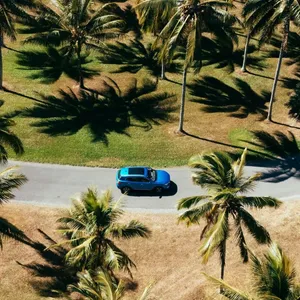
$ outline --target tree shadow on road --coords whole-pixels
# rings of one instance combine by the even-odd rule
[[[300,149],[293,133],[284,134],[283,132],[277,131],[273,134],[270,134],[264,131],[252,131],[253,137],[252,141],[241,140],[250,150],[252,146],[259,151],[268,154],[269,157],[274,157],[266,161],[262,160],[251,161],[252,166],[267,167],[269,170],[262,172],[260,180],[262,181],[275,183],[284,181],[290,178],[300,179]]]

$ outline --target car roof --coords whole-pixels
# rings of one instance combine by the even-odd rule
[[[136,166],[132,167],[125,167],[120,169],[120,176],[124,177],[129,176],[145,176],[147,173],[148,167],[139,166]]]

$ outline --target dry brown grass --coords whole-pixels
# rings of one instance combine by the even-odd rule
[[[206,272],[211,275],[219,276],[218,256],[213,257],[207,265],[202,265],[197,251],[199,246],[199,227],[195,226],[187,228],[183,225],[177,225],[175,215],[159,214],[140,214],[127,213],[124,220],[134,218],[139,219],[150,227],[153,232],[152,236],[149,240],[139,239],[118,243],[128,253],[137,265],[137,269],[132,272],[138,286],[135,291],[127,292],[126,299],[135,299],[150,282],[155,281],[156,283],[151,291],[151,300],[166,299],[190,300],[195,299],[218,299],[217,290],[206,282],[201,272]],[[34,279],[28,272],[18,265],[16,261],[24,263],[35,262],[40,260],[34,251],[28,247],[12,241],[5,241],[4,249],[1,254],[1,261],[0,276],[1,280],[0,293],[0,300],[31,299],[29,300],[41,299],[30,285],[30,281]],[[300,231],[298,230],[300,223],[299,212],[300,202],[290,201],[283,204],[281,208],[276,210],[268,209],[253,212],[255,216],[271,233],[273,240],[278,242],[293,262],[298,272],[298,280],[300,273],[300,261],[298,251],[297,242],[300,238]],[[37,207],[26,205],[8,204],[1,208],[1,215],[20,227],[33,239],[40,240],[41,236],[37,232],[38,227],[57,239],[55,231],[56,225],[55,221],[62,212],[58,209],[43,207]],[[228,246],[228,256],[225,276],[227,281],[235,286],[249,291],[251,287],[251,278],[248,265],[243,265],[240,260],[238,251],[232,240]],[[257,252],[261,252],[265,247],[258,247],[248,235],[249,246]]]

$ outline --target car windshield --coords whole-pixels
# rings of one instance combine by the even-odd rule
[[[154,169],[148,168],[148,178],[153,181],[157,180],[156,179],[156,171]]]

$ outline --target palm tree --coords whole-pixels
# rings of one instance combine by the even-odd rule
[[[272,0],[268,1],[262,0],[249,0],[244,7],[243,13],[246,18],[246,26],[252,28],[251,35],[258,33],[260,33],[260,45],[271,38],[274,31],[278,26],[282,26],[282,33],[283,33],[277,66],[272,89],[269,108],[267,119],[270,121],[272,120],[272,111],[276,88],[284,55],[287,50],[288,41],[288,37],[290,30],[290,24],[292,20],[296,25],[300,26],[300,5],[298,0]]]
[[[182,88],[180,114],[178,132],[184,132],[183,127],[185,101],[187,72],[190,67],[194,68],[195,72],[199,72],[202,65],[201,59],[202,37],[203,32],[209,32],[224,39],[233,39],[237,41],[236,35],[231,27],[237,18],[231,16],[228,12],[220,9],[220,7],[228,7],[233,6],[229,3],[217,1],[184,0],[186,1],[181,1],[176,11],[158,36],[165,41],[161,53],[161,58],[171,57],[176,47],[182,43],[185,47],[185,59],[182,76]]]
[[[26,18],[27,16],[25,9],[27,8],[31,8],[35,6],[35,1],[31,0],[7,0],[3,1],[0,1],[0,89],[3,90],[3,67],[2,48],[4,45],[4,37],[7,36],[12,40],[16,40],[16,29],[14,23],[19,18]]]
[[[120,208],[121,202],[113,202],[111,191],[107,190],[99,195],[96,189],[89,188],[86,192],[82,193],[79,199],[74,199],[73,204],[66,216],[62,217],[58,220],[62,225],[59,231],[68,239],[61,244],[67,244],[72,247],[66,256],[66,261],[71,265],[77,266],[81,269],[93,269],[100,267],[108,271],[114,277],[113,271],[122,269],[130,272],[130,267],[134,267],[135,265],[125,252],[120,249],[111,239],[130,239],[136,237],[149,237],[151,231],[144,225],[134,219],[127,224],[122,224],[118,223],[118,219],[123,215],[124,211]]]
[[[138,15],[139,20],[141,27],[144,32],[151,32],[154,36],[158,36],[161,31],[171,18],[175,12],[178,4],[178,0],[167,0],[169,1],[161,0],[138,0],[135,9]],[[162,57],[161,62],[161,79],[165,79],[165,72],[167,60],[167,57]],[[161,45],[165,42],[162,38]]]
[[[278,207],[281,202],[276,199],[271,197],[247,196],[242,195],[255,187],[255,181],[259,178],[260,174],[256,174],[246,178],[243,174],[243,170],[246,158],[246,148],[240,158],[234,162],[226,154],[218,153],[206,154],[199,156],[192,157],[189,162],[189,167],[200,170],[193,173],[192,178],[194,183],[199,185],[207,191],[207,195],[189,197],[181,199],[177,206],[178,210],[185,210],[179,217],[179,222],[184,222],[188,225],[194,224],[198,224],[201,219],[205,220],[206,224],[201,234],[202,244],[200,248],[200,252],[205,264],[212,254],[218,249],[221,262],[221,279],[224,279],[224,273],[226,257],[226,245],[231,230],[230,217],[233,219],[237,244],[240,249],[240,254],[244,262],[248,262],[248,253],[243,228],[244,225],[258,243],[266,243],[270,242],[270,236],[266,229],[256,221],[246,208]]]
[[[14,198],[14,193],[13,195],[12,190],[18,188],[25,183],[27,179],[25,175],[14,172],[15,168],[8,168],[0,172],[0,205],[8,201],[9,200]],[[29,240],[24,233],[4,218],[0,217],[0,248],[3,249],[3,238],[11,238],[20,241]]]
[[[76,285],[69,285],[69,292],[74,292],[84,297],[84,299],[95,300],[120,300],[124,292],[124,286],[122,282],[116,283],[112,278],[107,271],[103,271],[100,268],[94,271],[90,271],[86,270],[77,274],[79,281]]]
[[[223,281],[205,274],[206,277],[212,282],[221,286],[223,290],[222,295],[229,299],[236,300],[258,300],[262,299],[271,300],[300,300],[300,284],[296,284],[295,281],[296,274],[291,262],[287,256],[283,252],[281,248],[273,242],[270,246],[268,251],[262,259],[250,252],[250,258],[251,260],[253,277],[254,281],[252,286],[255,288],[256,294],[253,298],[246,293],[240,291]]]
[[[125,287],[121,280],[117,285],[111,277],[108,272],[98,269],[94,271],[88,271],[86,270],[77,274],[79,281],[76,285],[70,285],[69,290],[78,294],[84,297],[84,299],[97,300],[117,300],[121,299],[124,294]],[[152,285],[147,286],[142,295],[137,300],[144,300],[148,297],[150,289]]]
[[[25,28],[20,30],[21,33],[34,34],[25,39],[25,43],[31,43],[43,45],[61,46],[66,51],[67,55],[71,57],[75,53],[77,57],[80,87],[84,88],[84,82],[81,64],[81,55],[83,48],[88,49],[98,49],[99,44],[106,40],[118,37],[126,26],[125,22],[119,18],[120,10],[119,5],[112,3],[108,3],[95,10],[93,6],[94,1],[90,0],[56,0],[54,8],[44,5],[40,7],[35,18],[24,21]]]

